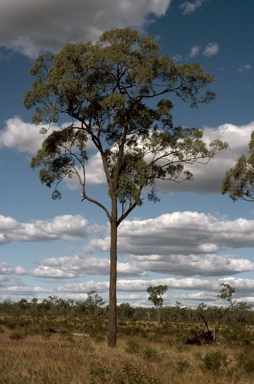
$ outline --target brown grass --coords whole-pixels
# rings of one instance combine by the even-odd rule
[[[187,346],[182,343],[175,343],[171,346],[167,336],[161,341],[156,342],[136,336],[120,336],[117,349],[108,349],[105,339],[99,342],[99,338],[94,338],[74,336],[70,333],[49,335],[45,334],[31,336],[27,335],[21,330],[11,330],[4,328],[4,332],[0,334],[0,384],[43,384],[169,384],[254,384],[253,373],[247,372],[237,366],[237,355],[242,351],[246,352],[246,348],[254,355],[254,348],[248,347],[230,348],[224,345]],[[226,356],[227,362],[217,369],[209,369],[202,360],[206,355],[214,352],[219,352]]]

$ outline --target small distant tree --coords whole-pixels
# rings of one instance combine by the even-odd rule
[[[222,313],[217,320],[217,321],[214,326],[214,339],[216,339],[217,327],[220,321],[230,309],[231,308],[233,307],[237,300],[233,301],[232,297],[235,292],[235,288],[226,283],[223,283],[219,285],[222,287],[220,292],[217,296],[217,297],[227,301],[231,304],[222,312]]]
[[[197,311],[199,311],[203,312],[207,307],[207,306],[204,302],[200,302],[202,303],[199,303],[197,307]]]
[[[89,314],[93,315],[97,315],[101,313],[102,307],[105,303],[103,300],[103,298],[94,290],[92,290],[87,293],[87,299],[85,303],[85,306],[89,313]]]
[[[133,317],[135,312],[135,308],[133,307],[128,303],[122,303],[118,306],[117,311],[119,318],[126,319],[134,318]]]
[[[147,288],[147,291],[149,294],[148,300],[152,302],[157,309],[158,311],[158,322],[160,322],[160,310],[163,304],[163,300],[162,296],[165,294],[168,289],[168,286],[166,285],[160,285],[158,286],[151,286]]]
[[[216,296],[219,298],[224,299],[222,300],[227,300],[230,304],[231,306],[232,304],[232,297],[234,292],[235,294],[235,288],[230,286],[229,284],[223,283],[219,285],[222,287],[220,293]]]
[[[240,156],[235,165],[235,166],[228,170],[223,181],[222,190],[222,194],[228,193],[231,199],[234,201],[238,200],[240,198],[247,201],[254,202],[254,132],[252,132],[251,137],[249,144],[248,157],[244,155]]]
[[[205,328],[203,332],[200,336],[200,338],[203,338],[207,342],[216,341],[218,324],[228,311],[229,309],[233,307],[236,302],[232,300],[232,296],[235,291],[235,288],[231,287],[228,283],[223,283],[219,285],[222,287],[219,294],[216,296],[219,298],[226,300],[230,303],[229,307],[225,308],[226,309],[222,308],[219,315],[216,315],[216,319],[212,332],[209,328],[207,319],[205,317],[205,313],[209,315],[209,310],[203,311],[206,307],[205,303],[200,303],[197,308],[197,311],[202,319],[205,325]],[[206,333],[205,331],[206,328]]]
[[[48,187],[54,186],[52,197],[56,199],[62,197],[58,186],[63,179],[74,177],[79,183],[82,200],[96,205],[106,214],[110,225],[110,261],[108,345],[116,348],[117,330],[117,298],[116,294],[117,272],[117,239],[119,226],[132,211],[143,203],[143,190],[147,191],[149,200],[155,202],[159,200],[156,194],[156,182],[160,180],[178,182],[192,179],[192,174],[188,168],[188,164],[205,163],[228,146],[219,140],[215,140],[207,144],[202,140],[203,134],[201,129],[177,127],[173,125],[172,113],[173,105],[169,95],[175,95],[192,107],[196,107],[201,103],[207,103],[214,99],[215,95],[212,91],[201,92],[205,87],[213,81],[213,77],[204,71],[199,64],[187,64],[177,65],[169,55],[160,55],[160,47],[153,37],[142,36],[138,31],[127,28],[104,32],[97,43],[68,44],[57,55],[42,55],[37,58],[30,72],[36,78],[31,89],[24,94],[24,105],[29,109],[34,109],[33,122],[53,125],[54,131],[46,137],[41,147],[31,162],[31,168],[40,168],[40,180]],[[87,166],[89,158],[95,152],[99,154],[108,190],[109,201],[97,199],[89,192],[87,180]],[[59,129],[54,125],[65,114],[71,121],[69,125]],[[43,134],[47,133],[47,128],[40,130]]]

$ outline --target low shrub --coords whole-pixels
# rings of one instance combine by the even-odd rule
[[[127,339],[125,351],[130,354],[134,354],[139,353],[141,349],[139,344],[135,341],[132,339],[128,340]]]
[[[114,377],[114,384],[163,384],[163,380],[157,375],[149,375],[149,376],[145,373],[143,372],[143,368],[141,367],[136,363],[132,361],[128,361],[123,363],[123,367],[122,369],[115,372]]]
[[[183,359],[178,361],[177,361],[176,365],[176,369],[177,373],[183,373],[187,371],[191,366],[191,365],[187,360]]]
[[[227,359],[227,355],[219,351],[212,351],[212,352],[205,353],[207,354],[202,358],[202,362],[201,367],[204,371],[209,371],[216,374],[222,368],[227,366],[228,364]]]
[[[12,333],[11,333],[9,337],[11,338],[9,339],[15,340],[19,340],[24,339],[24,334],[20,332],[16,331]]]
[[[100,334],[96,335],[93,337],[93,340],[97,343],[101,343],[105,341],[105,336]]]
[[[97,384],[106,383],[109,378],[110,374],[109,368],[99,362],[92,364],[90,370],[90,375],[91,377],[90,384]]]
[[[143,380],[145,379],[141,369],[138,365],[133,362],[129,361],[130,362],[125,362],[122,369],[115,372],[114,376],[115,384],[143,384],[147,383]]]
[[[157,350],[151,347],[147,346],[142,349],[142,353],[141,354],[144,360],[147,360],[155,362],[159,360],[159,354]]]
[[[253,374],[254,372],[254,351],[247,350],[238,354],[237,358],[236,356],[237,365],[242,371],[248,374]]]

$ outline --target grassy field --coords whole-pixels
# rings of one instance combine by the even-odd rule
[[[101,320],[96,326],[96,321],[91,324],[86,323],[86,332],[79,327],[81,320],[77,318],[56,317],[49,319],[20,317],[16,319],[4,318],[0,327],[0,384],[43,384],[172,384],[254,384],[254,346],[252,330],[238,328],[236,335],[236,329],[225,327],[217,343],[198,346],[185,344],[186,335],[193,333],[193,325],[180,324],[176,325],[166,324],[159,326],[155,323],[141,322],[119,322],[119,329],[118,348],[112,350],[107,348],[106,331],[106,322]]]

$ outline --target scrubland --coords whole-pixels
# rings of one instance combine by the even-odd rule
[[[167,322],[160,324],[150,321],[119,321],[118,334],[118,346],[115,350],[107,348],[107,320],[99,317],[88,320],[81,316],[46,316],[19,315],[15,316],[1,313],[0,322],[0,384],[43,384],[159,384],[254,384],[254,335],[252,327],[233,325],[221,325],[216,343],[212,343],[197,345],[186,345],[186,340],[200,333],[202,325],[193,323],[175,323]]]

